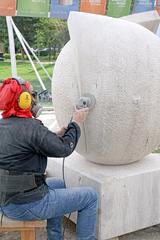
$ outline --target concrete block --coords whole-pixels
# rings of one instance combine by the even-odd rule
[[[160,17],[157,11],[155,9],[154,11],[150,11],[139,13],[132,14],[124,17],[122,17],[122,19],[136,23],[137,23],[143,26],[153,32],[156,33],[157,30],[160,23]]]
[[[93,186],[99,193],[99,212],[98,235],[98,240],[104,240],[113,238],[151,226],[155,225],[160,223],[160,186],[159,182],[160,176],[160,154],[151,154],[145,157],[142,161],[122,166],[108,166],[100,165],[87,161],[80,155],[75,152],[65,160],[65,176],[67,187],[78,186]],[[50,158],[48,162],[48,171],[49,175],[62,178],[62,159]]]

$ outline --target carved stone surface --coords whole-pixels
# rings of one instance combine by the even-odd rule
[[[53,99],[57,119],[60,126],[67,124],[72,116],[73,109],[79,97],[85,93],[92,93],[96,98],[96,107],[91,111],[85,124],[82,128],[82,135],[76,150],[84,156],[87,160],[104,164],[125,164],[140,160],[154,149],[160,143],[160,79],[159,75],[160,71],[160,41],[158,37],[143,27],[134,23],[123,20],[92,14],[73,12],[69,16],[68,24],[70,35],[70,40],[62,50],[56,62],[53,77]]]

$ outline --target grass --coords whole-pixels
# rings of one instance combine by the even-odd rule
[[[36,91],[40,92],[43,90],[32,67],[30,63],[31,62],[17,62],[17,75],[22,78],[29,81],[33,86]],[[3,80],[9,77],[11,77],[11,66],[10,62],[0,62],[0,80]],[[51,91],[51,82],[39,64],[35,64],[36,67],[38,72],[40,75],[47,90]],[[52,64],[44,64],[44,66],[48,72],[50,76],[52,76],[54,65]]]

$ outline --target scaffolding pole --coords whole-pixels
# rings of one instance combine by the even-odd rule
[[[50,75],[49,75],[47,71],[43,65],[40,61],[39,59],[34,52],[32,48],[31,48],[26,40],[18,29],[13,21],[13,19],[11,19],[12,24],[19,34],[20,34],[21,38],[29,50],[37,61],[44,71],[49,79],[52,81],[52,79]]]
[[[28,51],[25,44],[24,43],[22,39],[21,35],[18,30],[17,30],[15,25],[13,21],[11,21],[12,26],[22,46],[32,66],[39,81],[43,90],[46,90],[46,88],[36,68]]]
[[[16,79],[17,75],[16,59],[15,50],[15,44],[13,32],[13,29],[11,21],[13,19],[9,16],[7,16],[6,19],[7,27],[8,31],[9,45],[10,54],[11,66],[12,77],[15,77]]]

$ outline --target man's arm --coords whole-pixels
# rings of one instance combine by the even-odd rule
[[[71,154],[74,150],[78,142],[78,140],[80,136],[80,129],[79,125],[84,122],[88,113],[88,108],[84,109],[76,110],[74,114],[73,115],[72,121],[68,126],[63,136],[59,136],[56,134],[47,129],[46,127],[41,124],[39,124],[37,128],[34,131],[34,147],[37,153],[42,154],[49,157],[66,157]]]
[[[38,128],[35,129],[33,146],[38,154],[42,154],[49,157],[66,157],[72,153],[76,146],[79,138],[80,136],[80,127],[74,122],[73,122],[69,124],[63,136],[59,136],[55,133],[54,133],[49,130],[44,126],[43,125],[39,125]]]

